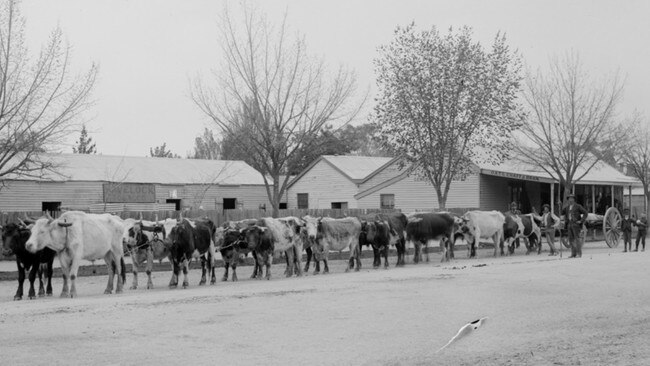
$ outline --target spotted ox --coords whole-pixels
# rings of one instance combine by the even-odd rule
[[[285,273],[286,277],[291,277],[295,272],[297,276],[302,276],[301,259],[303,247],[303,241],[300,235],[301,227],[304,227],[304,221],[296,217],[287,217],[283,218],[265,218],[261,219],[261,225],[253,225],[245,229],[246,240],[255,254],[261,271],[262,264],[267,268],[266,278],[270,280],[271,254],[275,253],[280,255],[284,253],[288,257]]]
[[[220,227],[216,229],[214,241],[215,245],[215,249],[219,251],[223,259],[225,270],[221,281],[227,281],[229,269],[232,268],[232,280],[237,281],[236,269],[240,256],[245,256],[253,250],[246,241],[244,232],[246,228],[255,225],[262,225],[261,220],[255,219],[247,219],[239,221],[227,221]],[[258,269],[257,258],[253,252],[253,257],[256,262],[251,278],[256,278]]]
[[[216,283],[216,278],[214,265],[215,251],[215,247],[213,239],[216,228],[211,220],[205,220],[193,222],[187,219],[182,219],[172,229],[167,238],[171,244],[171,255],[173,271],[169,286],[171,289],[177,287],[181,267],[184,275],[183,288],[187,288],[189,284],[187,276],[189,267],[189,263],[192,258],[201,258],[202,275],[199,285],[203,285],[207,282],[206,277],[206,272],[210,274],[211,278],[210,284]]]
[[[463,235],[465,240],[468,244],[468,256],[472,257],[476,256],[476,248],[480,239],[492,239],[494,246],[494,256],[496,257],[501,244],[504,238],[504,226],[506,218],[501,212],[495,211],[467,211],[462,217],[462,222],[460,231]]]
[[[316,260],[323,260],[325,265],[324,273],[328,273],[327,263],[330,250],[341,251],[345,249],[349,249],[349,263],[346,269],[346,272],[353,268],[356,261],[355,271],[359,271],[361,267],[361,262],[359,256],[359,236],[361,232],[361,221],[355,217],[348,217],[343,219],[323,218],[306,223],[307,234],[314,252]]]
[[[64,282],[61,297],[77,297],[76,284],[77,272],[82,260],[91,260],[104,259],[108,268],[108,283],[104,294],[109,294],[113,291],[115,274],[118,278],[116,293],[122,292],[125,275],[122,242],[124,227],[120,218],[109,214],[89,214],[77,211],[69,211],[62,214],[58,219],[42,218],[36,221],[31,231],[31,235],[26,243],[27,250],[33,253],[48,247],[58,253]],[[68,279],[71,283],[68,288]]]
[[[428,244],[432,241],[437,240],[441,249],[442,257],[441,261],[448,261],[451,256],[451,250],[447,251],[454,239],[454,233],[456,229],[454,217],[447,213],[416,213],[408,216],[408,222],[406,227],[407,241],[415,247],[414,260],[415,264],[420,262],[422,254],[422,244],[426,253],[426,261],[429,262],[429,254],[427,250]]]
[[[21,300],[23,296],[23,285],[25,278],[25,271],[29,271],[29,280],[30,286],[28,294],[29,299],[36,298],[34,284],[37,274],[39,281],[39,297],[52,295],[52,288],[51,281],[53,269],[53,262],[56,252],[49,248],[44,248],[36,253],[32,253],[26,250],[25,245],[30,236],[30,228],[22,222],[20,223],[10,223],[0,228],[2,235],[2,251],[4,256],[8,256],[15,255],[18,272],[18,288],[13,300]],[[43,279],[43,272],[45,272],[47,283],[47,290],[45,290]]]
[[[158,260],[161,263],[163,259],[168,258],[171,263],[170,250],[170,246],[167,246],[163,243],[167,233],[163,225],[152,221],[128,219],[124,219],[124,223],[125,231],[123,237],[126,249],[130,254],[132,262],[132,267],[133,279],[131,289],[137,289],[138,285],[138,274],[139,268],[146,264],[145,270],[147,275],[147,289],[153,289],[152,272],[154,260]]]
[[[300,235],[303,241],[303,247],[306,253],[306,262],[304,267],[303,272],[308,272],[310,267],[310,263],[313,259],[315,263],[315,267],[314,274],[320,273],[320,260],[316,260],[315,256],[313,254],[312,245],[315,243],[317,235],[316,234],[312,237],[309,236],[307,225],[309,224],[313,229],[314,232],[317,232],[318,222],[321,218],[309,216],[305,216],[301,219],[305,222],[305,226],[301,228]],[[327,263],[324,263],[324,267],[329,273],[329,268],[327,267]],[[366,234],[361,234],[364,239]],[[360,236],[360,244],[362,243],[362,239]]]
[[[532,214],[526,214],[524,215],[517,215],[516,218],[520,219],[522,227],[518,227],[519,232],[514,241],[508,248],[509,254],[513,254],[515,250],[515,247],[519,247],[519,243],[520,239],[524,239],[527,251],[525,255],[529,255],[536,247],[538,254],[541,254],[541,230],[540,228],[534,219]]]

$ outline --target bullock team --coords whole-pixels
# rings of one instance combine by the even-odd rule
[[[352,269],[359,271],[361,267],[360,252],[365,244],[373,249],[373,267],[388,266],[388,247],[395,246],[397,253],[397,266],[404,266],[407,243],[415,248],[414,263],[421,262],[423,253],[429,259],[427,248],[434,240],[439,242],[443,262],[454,258],[454,244],[459,237],[468,242],[468,256],[474,257],[477,242],[481,239],[488,239],[494,242],[494,255],[504,254],[504,243],[511,255],[520,239],[525,240],[529,253],[536,245],[540,251],[540,230],[533,216],[493,211],[470,211],[461,216],[446,212],[405,214],[396,212],[372,214],[360,218],[296,217],[249,219],[227,222],[217,227],[210,219],[167,219],[163,221],[148,221],[122,218],[109,214],[91,214],[69,210],[56,219],[48,216],[33,220],[26,218],[2,227],[3,255],[15,255],[19,274],[19,285],[14,300],[22,300],[25,271],[29,271],[29,299],[35,298],[34,281],[39,278],[39,296],[52,295],[51,279],[53,258],[58,255],[61,266],[63,281],[62,297],[76,297],[76,279],[81,260],[105,259],[108,270],[108,281],[105,293],[121,292],[126,281],[125,250],[131,255],[133,276],[131,289],[138,288],[138,269],[144,265],[147,276],[147,289],[153,288],[151,273],[154,261],[167,259],[173,265],[169,288],[177,287],[182,269],[184,289],[189,286],[187,275],[190,261],[195,259],[200,261],[202,270],[200,285],[206,284],[208,275],[212,284],[216,283],[215,256],[219,250],[226,270],[221,280],[227,281],[231,270],[231,281],[237,281],[236,266],[241,258],[251,254],[255,262],[252,278],[271,278],[272,257],[285,255],[286,261],[285,275],[289,277],[307,272],[313,260],[315,269],[313,274],[329,272],[328,259],[330,251],[349,251],[349,260],[346,272]],[[306,262],[303,268],[301,261],[304,249],[306,253]],[[47,279],[46,290],[43,283],[43,273]]]

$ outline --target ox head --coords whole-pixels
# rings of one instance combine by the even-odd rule
[[[178,247],[181,245],[185,244],[193,246],[193,234],[192,230],[193,228],[189,222],[182,220],[175,225],[171,230],[166,240],[169,239],[164,243],[170,243],[172,247]]]
[[[29,235],[29,230],[24,224],[20,224],[10,223],[0,228],[2,235],[2,255],[6,257],[13,255],[19,248],[18,247],[21,243],[20,237],[24,237]],[[23,241],[24,244],[24,238]]]
[[[317,239],[319,228],[321,221],[319,218],[308,216],[304,216],[303,220],[305,224],[304,226],[306,231],[307,238],[312,241]]]
[[[260,242],[261,237],[263,236],[268,229],[265,227],[254,225],[240,230],[240,235],[246,243],[248,243],[250,249],[254,249]]]
[[[74,223],[59,219],[55,220],[50,217],[47,218],[42,218],[37,220],[31,230],[31,234],[25,245],[26,249],[31,252],[34,253],[46,247],[49,247],[58,252],[64,249],[67,242],[68,230]]]

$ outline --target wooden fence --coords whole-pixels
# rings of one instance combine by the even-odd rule
[[[183,217],[192,218],[210,218],[217,226],[227,221],[237,221],[252,218],[261,218],[271,216],[271,212],[262,210],[238,210],[231,210],[220,211],[212,210],[191,210],[182,212]],[[384,213],[401,212],[397,210],[362,209],[288,209],[279,211],[279,217],[295,216],[300,217],[308,215],[318,217],[326,217],[339,218],[352,216],[361,218],[365,216],[377,213]],[[169,218],[179,218],[181,211],[145,211],[139,212],[133,211],[113,212],[124,219],[129,218],[141,219],[152,221],[157,219],[162,220]],[[4,212],[0,213],[0,224],[15,222],[26,217],[37,218],[44,216],[45,212]],[[54,217],[58,216],[61,212],[49,213]]]

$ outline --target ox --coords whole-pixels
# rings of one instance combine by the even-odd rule
[[[396,266],[403,266],[405,262],[406,242],[406,233],[407,217],[402,213],[394,213],[384,214],[378,213],[371,215],[367,215],[362,222],[362,232],[360,236],[360,245],[370,245],[373,249],[373,266],[376,268],[381,265],[381,255],[388,256],[388,244],[395,245],[397,253],[397,262]],[[378,236],[373,235],[369,240],[368,236],[368,229],[374,232],[378,232]],[[388,240],[381,232],[388,229]],[[388,228],[381,228],[386,225],[388,225]],[[375,224],[369,226],[370,222]]]
[[[57,252],[61,265],[63,281],[64,281],[61,297],[77,297],[76,279],[81,260],[95,260],[103,258],[108,266],[108,283],[104,294],[112,294],[114,277],[118,276],[116,293],[121,293],[125,279],[125,268],[123,256],[122,239],[124,228],[121,219],[109,214],[89,214],[77,211],[70,211],[62,214],[58,219],[42,218],[36,221],[31,231],[31,235],[26,243],[26,249],[33,253],[48,247]],[[68,288],[68,279],[71,283]]]
[[[8,256],[15,255],[18,272],[18,288],[13,300],[21,300],[23,295],[23,285],[25,278],[25,270],[29,271],[29,278],[30,286],[28,294],[30,300],[36,298],[34,284],[37,274],[39,281],[39,297],[52,295],[52,288],[51,281],[53,269],[53,262],[56,252],[49,248],[44,248],[36,253],[32,253],[26,250],[25,245],[30,236],[30,230],[22,221],[20,224],[10,223],[0,228],[2,232],[3,250],[3,255]],[[47,291],[45,288],[42,277],[44,270],[47,280]]]
[[[361,232],[361,221],[357,218],[351,217],[341,219],[323,218],[316,220],[311,220],[306,223],[307,233],[316,260],[323,260],[325,265],[324,274],[329,272],[327,265],[330,250],[340,251],[348,248],[350,253],[349,262],[345,272],[347,272],[353,267],[356,260],[356,266],[355,270],[359,271],[361,267],[359,242],[359,236]]]
[[[451,257],[452,249],[451,248],[454,238],[454,234],[456,230],[456,223],[453,217],[447,213],[417,213],[409,216],[406,228],[407,242],[413,243],[415,251],[414,256],[414,263],[420,263],[422,252],[422,245],[424,244],[427,263],[429,260],[429,254],[427,248],[429,242],[438,239],[442,254],[442,261],[448,261]],[[448,252],[447,248],[448,244],[450,248]]]
[[[541,255],[541,230],[531,214],[524,215],[515,216],[521,220],[522,227],[520,233],[516,237],[515,241],[516,245],[511,244],[508,248],[508,252],[513,255],[515,247],[519,247],[519,242],[520,238],[524,239],[525,241],[527,252],[526,250],[526,255],[529,255],[531,251],[537,248],[537,253]]]
[[[514,217],[509,215],[510,219],[506,223],[506,217],[501,212],[495,211],[468,211],[462,217],[461,231],[468,246],[469,257],[475,257],[479,239],[492,239],[494,246],[494,256],[496,257],[500,248],[503,255],[502,243],[505,238],[504,230],[512,231],[509,235],[508,239],[508,244],[523,232],[523,225],[518,217]]]
[[[178,286],[178,281],[181,267],[184,275],[183,288],[189,287],[188,276],[189,261],[193,258],[200,258],[202,271],[202,275],[199,285],[204,285],[206,282],[206,269],[211,277],[211,284],[216,283],[216,279],[214,263],[215,255],[215,246],[212,239],[216,230],[213,222],[209,220],[191,222],[189,219],[182,219],[172,228],[170,233],[166,239],[171,245],[171,258],[173,270],[172,276],[169,285],[170,289]],[[202,254],[207,254],[207,257]]]
[[[316,237],[310,238],[308,233],[307,224],[309,222],[311,222],[312,227],[317,228],[319,218],[308,216],[302,218],[306,225],[301,228],[300,235],[303,241],[303,246],[306,253],[306,263],[303,272],[309,272],[310,263],[313,257],[315,263],[315,267],[314,274],[320,273],[320,260],[316,260],[315,256],[313,254],[312,246],[316,240]],[[362,233],[360,237],[360,245],[365,238],[365,234]],[[324,267],[329,273],[329,269],[326,262],[324,262]]]
[[[246,256],[250,252],[252,252],[254,248],[250,246],[245,237],[245,229],[254,225],[262,225],[262,221],[257,219],[246,219],[239,221],[229,221],[225,223],[215,231],[215,249],[219,250],[223,260],[225,269],[224,275],[221,281],[227,281],[228,277],[229,268],[232,268],[232,280],[237,282],[236,268],[240,255]],[[253,257],[255,261],[254,271],[251,278],[257,278],[258,268],[257,258],[254,252]]]
[[[271,253],[285,253],[287,256],[287,266],[285,271],[286,277],[291,277],[295,271],[297,276],[302,276],[301,259],[303,247],[303,241],[300,234],[301,228],[305,225],[303,220],[296,217],[287,217],[278,219],[270,218],[265,218],[261,219],[262,226],[258,225],[254,225],[245,229],[246,241],[255,254],[258,266],[261,272],[261,266],[265,265],[267,269],[266,278],[270,280]],[[257,276],[261,276],[260,272]]]
[[[163,240],[166,238],[166,231],[163,225],[157,224],[157,222],[129,219],[124,220],[125,229],[123,240],[126,244],[125,246],[131,257],[133,278],[131,289],[137,289],[138,285],[138,274],[139,268],[146,262],[145,270],[148,278],[147,285],[147,289],[153,289],[152,275],[153,263],[155,259],[161,263],[163,259],[169,258],[171,263],[170,251],[170,247],[165,245]]]

